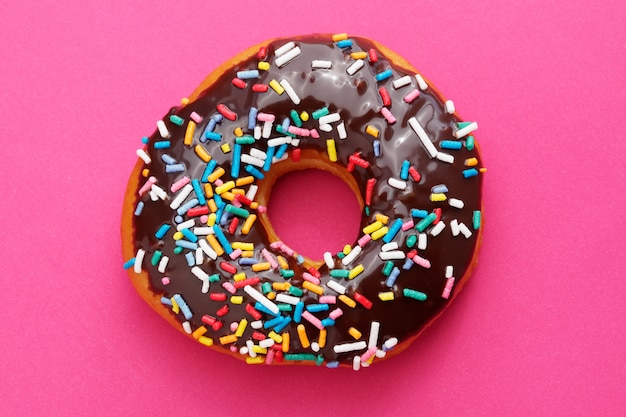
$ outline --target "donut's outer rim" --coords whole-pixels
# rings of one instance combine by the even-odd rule
[[[135,230],[133,224],[134,212],[138,200],[139,180],[145,165],[142,159],[138,159],[131,173],[127,186],[123,204],[121,226],[122,252],[124,260],[132,259],[136,255],[134,246],[135,238]],[[331,38],[332,34],[314,34],[291,37],[269,39],[246,49],[220,65],[206,77],[188,98],[190,102],[195,101],[205,90],[211,86],[229,69],[255,56],[261,47],[266,47],[276,41],[288,41],[327,40]],[[477,232],[477,239],[472,258],[462,278],[458,279],[451,297],[439,313],[431,318],[416,334],[401,342],[382,359],[377,359],[376,363],[394,357],[405,350],[435,321],[445,312],[461,291],[471,276],[477,264],[478,253],[482,244],[484,225],[484,201],[481,195],[481,225]],[[143,270],[136,274],[131,266],[128,272],[132,285],[143,300],[164,319],[180,332],[192,340],[196,340],[192,335],[185,332],[181,324],[168,307],[161,302],[161,295],[152,291],[150,287],[150,280],[147,272]],[[418,73],[417,69],[402,57],[377,41],[369,39],[378,51],[398,68],[409,73]],[[245,362],[246,356],[218,347],[216,339],[215,344],[209,348],[223,354],[227,354]],[[430,80],[422,75],[429,88],[443,104],[446,100],[444,96],[433,84]],[[272,365],[296,365],[317,366],[309,361],[284,361],[280,363],[274,361]],[[310,167],[324,170],[324,164],[316,164]],[[477,155],[481,155],[479,142],[475,143]],[[340,366],[350,368],[349,364],[341,364]],[[285,169],[283,173],[289,172],[294,169]],[[455,116],[462,120],[455,111]],[[347,180],[339,175],[345,181]]]

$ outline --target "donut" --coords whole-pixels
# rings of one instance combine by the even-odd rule
[[[138,159],[128,182],[122,213],[122,243],[125,269],[138,293],[161,316],[193,340],[252,364],[285,364],[351,368],[357,370],[400,353],[438,317],[461,290],[475,267],[482,236],[482,178],[485,171],[474,134],[478,123],[461,120],[452,101],[447,99],[406,60],[374,40],[342,34],[326,35],[317,34],[284,39],[274,39],[245,50],[213,71],[190,96],[169,110],[137,150]],[[267,209],[272,187],[280,176],[302,169],[320,169],[338,176],[351,188],[361,209],[360,233],[355,242],[347,242],[341,251],[326,251],[322,259],[309,259],[281,240],[272,227]]]

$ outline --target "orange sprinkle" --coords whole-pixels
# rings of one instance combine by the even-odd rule
[[[318,342],[318,344],[320,348],[324,348],[326,344],[327,330],[325,329],[321,329],[320,332]]]
[[[208,330],[205,326],[199,326],[194,332],[193,330],[192,336],[196,339],[198,339],[205,334]]]
[[[360,339],[362,335],[362,333],[357,329],[353,327],[350,327],[348,331],[349,334],[356,340]]]
[[[206,239],[209,243],[209,244],[216,253],[219,257],[220,256],[224,253],[224,249],[222,248],[217,239],[214,235],[207,235]]]
[[[238,337],[234,334],[229,334],[231,335],[226,335],[219,338],[220,344],[224,345],[232,343],[235,343],[238,339]]]
[[[286,353],[287,352],[289,351],[290,337],[290,333],[286,332],[282,334],[282,352]]]
[[[356,306],[356,302],[355,301],[344,294],[340,295],[339,295],[338,299],[348,306],[352,308],[353,308]]]
[[[308,281],[304,281],[302,284],[302,287],[314,293],[319,295],[323,295],[324,291],[323,287],[314,284]]]
[[[297,327],[297,331],[299,338],[301,344],[303,348],[307,348],[310,346],[310,342],[306,333],[305,325],[301,324],[300,323]]]
[[[193,121],[189,121],[186,130],[184,138],[184,145],[189,146],[191,146],[193,142],[193,136],[195,131],[196,123]]]
[[[255,214],[250,214],[242,226],[241,231],[244,235],[249,233],[251,229],[251,228],[255,221],[257,217]]]
[[[236,181],[236,186],[239,187],[241,186],[250,184],[254,182],[254,177],[252,176],[245,176],[247,177],[238,178]]]

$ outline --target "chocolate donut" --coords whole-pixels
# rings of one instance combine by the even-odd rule
[[[340,34],[307,36],[269,41],[244,51],[212,73],[191,96],[157,122],[157,128],[137,152],[139,159],[130,177],[123,208],[122,235],[125,266],[138,293],[164,318],[198,342],[253,363],[309,364],[360,368],[404,350],[445,308],[468,279],[475,264],[482,233],[482,161],[473,134],[477,123],[461,121],[452,104],[406,61],[375,41]],[[266,209],[273,183],[286,172],[311,168],[322,169],[340,177],[351,187],[362,209],[361,236],[338,253],[325,252],[323,260],[312,260],[295,252],[275,235]]]

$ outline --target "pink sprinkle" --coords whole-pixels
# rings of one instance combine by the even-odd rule
[[[303,272],[303,279],[316,285],[318,285],[321,283],[320,279],[317,278],[307,272]],[[322,303],[323,303],[321,300],[319,301]]]
[[[235,332],[236,331],[238,327],[238,323],[237,322],[233,322],[230,324],[230,328],[231,332]]]
[[[455,278],[453,277],[447,278],[447,280],[446,285],[442,293],[442,298],[448,299],[455,282]]]
[[[279,250],[282,244],[282,241],[275,241],[270,244],[270,247],[275,250]]]
[[[271,365],[274,359],[275,354],[275,350],[273,349],[268,349],[268,351],[266,355],[265,362],[267,365]]]
[[[263,248],[261,252],[262,256],[266,259],[267,262],[269,262],[272,269],[277,269],[279,266],[277,261],[273,255],[265,248]]]
[[[219,178],[215,180],[213,184],[216,186],[220,186],[223,185],[223,181]]]
[[[138,194],[141,196],[151,189],[152,185],[156,183],[157,181],[156,177],[152,176],[150,177],[149,177],[145,184],[139,189]]]
[[[242,252],[242,250],[240,249],[236,249],[232,251],[230,255],[229,255],[232,260],[236,260],[237,259],[241,256]]]
[[[227,291],[232,294],[235,294],[237,290],[235,286],[230,282],[227,281],[222,283],[222,287]]]
[[[163,277],[162,280],[161,279],[163,285],[167,285],[171,282],[169,277]]]
[[[343,310],[342,312],[341,308],[336,308],[336,309],[329,313],[329,318],[335,320],[342,315],[343,315]]]
[[[318,139],[320,137],[319,132],[315,129],[311,129],[310,132],[310,136],[316,139]]]
[[[362,363],[366,362],[375,354],[377,350],[376,346],[374,346],[370,348],[361,356],[361,361]]]
[[[406,231],[414,227],[414,222],[412,219],[408,221],[404,223],[403,223],[401,227],[402,231]]]
[[[242,207],[242,203],[238,199],[234,199],[231,203],[232,206],[237,207]]]
[[[415,263],[427,269],[431,267],[431,265],[430,261],[424,258],[423,258],[416,254],[416,255],[411,258]]]
[[[371,241],[371,236],[369,235],[365,235],[361,237],[357,242],[359,246],[364,247],[367,243]]]
[[[388,123],[392,124],[396,122],[396,118],[392,115],[388,108],[384,107],[381,110],[381,112],[383,116],[387,121]]]
[[[257,212],[260,213],[265,213],[267,209],[266,206],[260,205],[257,208]]]
[[[283,243],[281,242],[280,250],[290,257],[293,256],[294,256],[295,252],[289,247]]]
[[[177,181],[172,184],[171,189],[171,193],[175,193],[191,181],[189,177],[188,176],[184,176],[184,177]]]
[[[201,223],[206,224],[208,220],[208,215],[202,215],[200,218]]]
[[[238,349],[236,345],[231,345],[230,348],[231,352],[236,353],[238,352]]]
[[[302,314],[302,318],[303,318],[308,321],[314,326],[319,329],[322,330],[324,327],[319,319],[311,314],[309,311],[303,311]]]
[[[336,296],[330,295],[324,295],[319,298],[319,303],[324,304],[336,304]]]
[[[275,120],[275,116],[274,115],[260,112],[257,115],[257,119],[258,121],[267,122],[272,122]]]
[[[203,121],[203,117],[198,114],[195,111],[191,113],[190,116],[191,119],[198,124],[199,124]]]
[[[310,130],[308,129],[300,128],[296,126],[290,125],[288,129],[288,132],[296,135],[301,136],[307,137],[310,136]]]
[[[418,89],[414,89],[408,93],[403,99],[406,103],[410,103],[420,95],[420,93]]]

